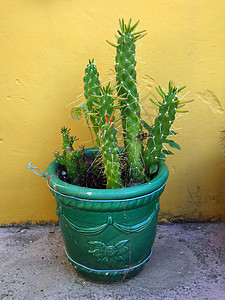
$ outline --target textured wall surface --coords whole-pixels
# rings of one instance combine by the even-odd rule
[[[106,43],[106,38],[112,41],[118,24],[118,19],[124,17],[127,21],[131,16],[134,21],[141,19],[139,29],[147,29],[148,35],[137,44],[137,69],[142,105],[147,115],[152,118],[153,110],[148,98],[156,96],[155,87],[159,84],[165,88],[170,80],[179,86],[186,85],[186,92],[191,92],[184,98],[196,100],[189,107],[190,112],[177,119],[175,127],[179,133],[175,139],[183,149],[174,156],[167,159],[170,175],[166,189],[161,199],[161,219],[210,220],[225,220],[225,70],[224,54],[225,50],[225,4],[224,0],[172,1],[165,0],[155,1],[108,1],[98,0],[94,1],[56,0],[42,1],[2,0],[0,4],[0,39],[1,45],[0,54],[1,90],[0,141],[1,160],[0,193],[0,224],[25,222],[56,221],[54,209],[54,200],[47,187],[45,180],[32,174],[25,166],[30,162],[44,170],[53,157],[53,151],[61,149],[60,127],[64,125],[72,128],[72,133],[80,138],[80,143],[91,147],[90,135],[82,120],[76,122],[70,118],[70,110],[74,104],[83,101],[78,97],[82,92],[84,70],[89,58],[94,58],[99,69],[102,82],[106,82],[114,76],[114,56],[115,50]]]

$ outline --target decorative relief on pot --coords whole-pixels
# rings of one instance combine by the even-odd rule
[[[129,249],[128,245],[128,240],[123,240],[119,242],[114,246],[112,245],[108,246],[104,243],[100,241],[93,241],[87,242],[91,245],[92,249],[93,250],[89,250],[88,252],[93,255],[96,256],[97,260],[101,262],[108,262],[111,258],[116,260],[119,261],[123,261],[125,260],[123,256],[122,255],[126,253]]]
[[[110,226],[112,226],[118,230],[124,233],[137,233],[142,231],[148,227],[151,223],[153,219],[156,215],[158,215],[159,210],[159,206],[157,202],[154,212],[152,212],[150,216],[140,223],[133,225],[126,225],[118,223],[113,220],[112,216],[108,216],[106,220],[106,222],[101,225],[94,227],[87,228],[85,227],[81,227],[77,225],[66,217],[64,216],[65,221],[72,229],[81,234],[86,235],[96,235],[102,232],[107,228]]]

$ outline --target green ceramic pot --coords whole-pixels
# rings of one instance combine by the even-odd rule
[[[46,173],[47,182],[50,189],[56,200],[56,209],[63,238],[65,245],[65,252],[68,259],[75,267],[78,273],[84,277],[93,281],[100,282],[113,282],[122,280],[133,276],[138,273],[149,259],[152,253],[152,248],[155,238],[159,208],[159,198],[163,191],[168,177],[168,168],[164,163],[160,163],[158,175],[150,182],[132,187],[111,190],[86,188],[72,185],[61,181],[56,175],[60,166],[56,161],[52,161],[47,168]],[[91,148],[84,151],[88,157],[93,156],[96,152],[96,148]]]

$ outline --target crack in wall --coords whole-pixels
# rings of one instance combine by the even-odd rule
[[[225,158],[225,130],[221,130],[223,131],[220,131],[220,136],[219,137],[221,149],[224,156]]]
[[[219,99],[215,94],[214,92],[208,89],[203,92],[199,92],[196,94],[201,100],[203,102],[209,105],[211,109],[214,113],[223,113],[224,111],[224,110]]]

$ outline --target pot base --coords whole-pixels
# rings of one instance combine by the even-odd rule
[[[128,279],[134,276],[139,273],[150,258],[152,254],[152,248],[151,251],[148,257],[140,263],[137,265],[133,266],[129,268],[122,269],[106,270],[100,270],[89,268],[73,260],[68,254],[66,250],[65,251],[66,256],[68,260],[75,268],[77,272],[78,273],[83,277],[89,280],[101,283],[109,283],[121,281]]]

